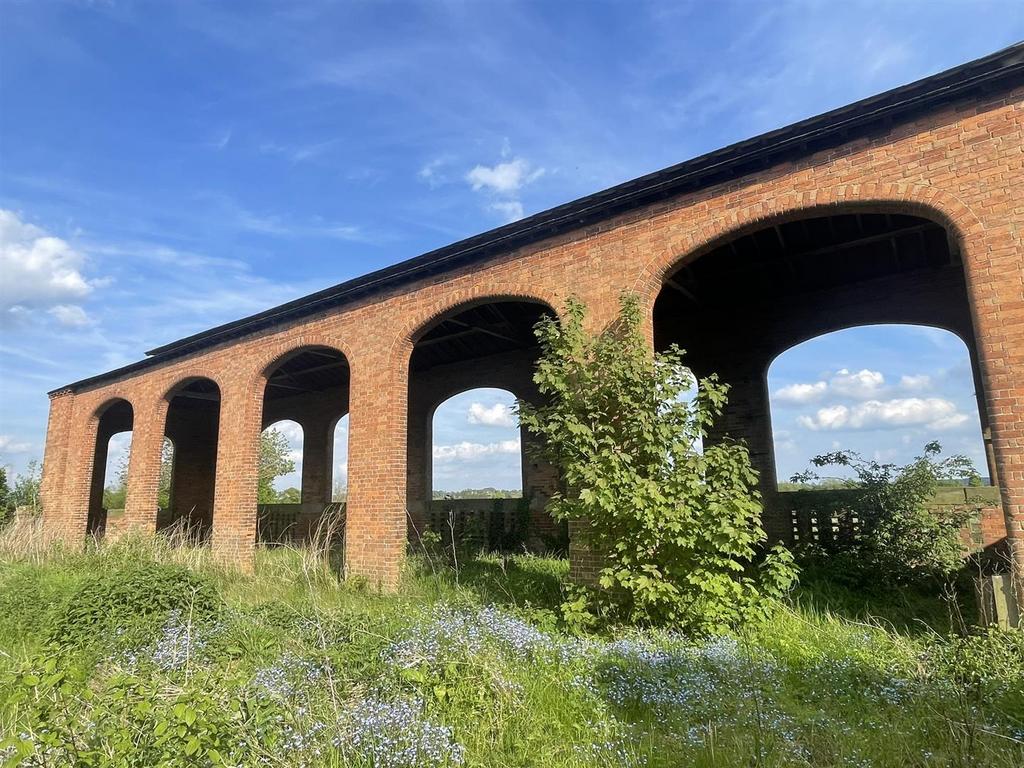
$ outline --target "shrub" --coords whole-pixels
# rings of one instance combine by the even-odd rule
[[[173,610],[197,620],[209,618],[219,610],[220,602],[215,588],[209,579],[180,565],[142,560],[131,560],[122,565],[95,573],[70,594],[63,608],[52,621],[48,636],[50,642],[69,648],[88,645],[119,632],[136,630],[140,633],[152,633]]]
[[[814,457],[811,461],[815,467],[840,466],[853,470],[855,478],[846,482],[847,487],[858,491],[846,500],[845,508],[833,512],[842,518],[857,518],[860,526],[840,525],[843,529],[857,530],[856,535],[836,539],[823,554],[837,566],[831,570],[842,571],[844,580],[856,584],[906,584],[932,579],[947,579],[962,566],[966,549],[959,532],[977,511],[970,508],[933,508],[927,504],[943,479],[954,477],[970,477],[976,475],[972,462],[965,456],[957,455],[939,459],[941,444],[931,441],[913,462],[903,466],[863,459],[857,452],[841,450]],[[815,470],[793,476],[794,482],[818,479]]]
[[[618,324],[595,338],[584,331],[585,307],[571,299],[561,324],[547,317],[535,328],[542,352],[535,379],[545,404],[518,403],[520,421],[541,439],[537,452],[560,469],[568,490],[553,496],[548,509],[559,520],[586,520],[588,542],[608,560],[599,577],[605,591],[591,596],[599,608],[635,622],[672,623],[686,629],[703,631],[730,626],[754,615],[765,605],[758,598],[784,593],[795,577],[788,551],[778,548],[755,569],[755,553],[766,537],[760,523],[762,508],[747,450],[740,442],[724,441],[694,449],[726,402],[728,389],[713,376],[701,380],[693,404],[680,398],[695,383],[676,347],[652,356],[642,330],[637,298],[624,295]]]

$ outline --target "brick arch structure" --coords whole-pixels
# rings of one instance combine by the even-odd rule
[[[221,372],[211,368],[207,368],[196,370],[190,368],[187,373],[176,375],[170,383],[164,383],[158,399],[168,403],[185,388],[194,383],[205,380],[214,384],[220,392],[224,392],[224,385],[221,379]]]
[[[808,192],[785,195],[731,209],[709,219],[705,226],[684,238],[677,257],[661,253],[646,262],[636,285],[652,316],[655,304],[672,275],[682,267],[710,257],[714,251],[743,237],[770,230],[783,224],[822,217],[852,214],[900,214],[918,217],[940,225],[961,255],[963,266],[963,311],[945,318],[935,302],[893,301],[887,304],[857,307],[852,311],[865,313],[863,317],[820,315],[802,320],[804,326],[789,328],[770,348],[759,342],[760,357],[747,353],[749,371],[736,375],[734,398],[738,391],[743,406],[731,405],[724,418],[723,434],[747,439],[755,462],[760,463],[762,494],[768,499],[774,494],[774,452],[767,402],[767,373],[772,361],[786,350],[809,339],[844,328],[877,323],[930,325],[951,331],[964,340],[972,361],[991,475],[997,477],[998,455],[1005,450],[1006,440],[1000,441],[998,426],[990,427],[987,415],[1000,407],[989,379],[986,345],[978,343],[995,335],[977,308],[990,302],[994,286],[985,278],[989,274],[991,247],[984,222],[956,193],[924,184],[890,183],[824,185]],[[1007,527],[1012,530],[1020,525],[1020,512],[1006,509]],[[783,530],[781,521],[775,528],[774,535]],[[773,333],[761,327],[759,333]]]
[[[108,458],[109,442],[114,435],[132,431],[135,417],[135,407],[127,397],[112,395],[93,409],[87,423],[87,434],[92,436],[93,449],[90,457],[88,474],[90,487],[85,529],[89,535],[103,536],[106,529],[106,509],[102,506],[106,480],[105,469]],[[113,410],[123,404],[127,409],[127,414],[113,414]]]
[[[511,302],[518,301],[543,305],[557,317],[558,313],[556,306],[564,299],[557,290],[545,290],[545,286],[516,283],[486,283],[471,285],[465,289],[457,290],[439,297],[424,308],[405,324],[395,340],[396,346],[405,343],[414,345],[419,338],[444,317],[481,305],[506,301]]]
[[[292,420],[300,426],[303,434],[301,492],[302,515],[319,515],[332,500],[334,432],[337,424],[349,409],[349,381],[351,374],[351,348],[328,332],[315,335],[303,335],[291,340],[286,350],[281,351],[281,345],[274,345],[255,361],[256,375],[252,383],[253,397],[260,400],[260,431],[281,420]],[[292,374],[284,374],[289,383],[280,386],[307,386],[308,392],[283,397],[277,400],[270,400],[274,376],[284,370],[284,365],[299,361],[298,375],[313,376],[310,381],[297,382]]]
[[[569,293],[589,306],[588,326],[598,330],[614,320],[620,291],[633,290],[652,308],[670,270],[689,259],[696,264],[720,243],[765,226],[818,214],[886,209],[935,221],[949,232],[963,262],[958,286],[967,299],[966,326],[989,421],[1009,536],[1018,543],[1017,566],[1024,585],[1024,428],[1022,424],[1024,349],[1024,210],[1019,203],[1024,141],[1024,43],[920,81],[679,164],[254,315],[152,350],[146,360],[52,391],[43,480],[45,525],[73,540],[80,534],[69,521],[82,506],[88,467],[80,457],[92,406],[120,391],[137,403],[129,497],[140,521],[153,506],[162,425],[158,411],[161,394],[178,378],[200,370],[220,384],[222,398],[213,545],[223,557],[245,564],[252,561],[258,435],[261,417],[260,372],[280,355],[307,342],[342,348],[351,369],[347,569],[387,588],[396,586],[406,545],[410,363],[415,343],[432,323],[458,307],[492,300],[535,301],[559,309]],[[760,316],[747,322],[748,328],[764,329]],[[921,298],[926,286],[907,282]],[[583,577],[593,569],[574,566],[573,572]],[[743,363],[740,349],[729,364]]]
[[[769,368],[781,357],[790,351],[803,344],[831,334],[854,329],[875,326],[912,326],[930,328],[947,332],[951,334],[964,344],[965,350],[970,350],[970,345],[964,329],[953,324],[938,322],[930,322],[924,319],[912,321],[903,319],[891,320],[884,318],[861,322],[845,322],[834,324],[824,324],[797,337],[791,341],[787,340],[786,345],[776,351],[768,361]]]
[[[407,432],[407,469],[406,506],[409,519],[408,532],[410,539],[416,539],[426,528],[428,510],[432,503],[432,441],[434,412],[440,404],[459,393],[481,387],[492,387],[506,390],[518,397],[529,399],[537,397],[533,379],[533,352],[526,348],[492,354],[480,358],[448,363],[427,370],[410,372]],[[401,337],[414,344],[449,318],[475,308],[506,303],[529,304],[557,318],[555,303],[559,301],[556,291],[540,290],[544,287],[510,283],[487,283],[449,297],[443,297],[402,331]],[[557,478],[552,468],[539,462],[528,461],[525,453],[531,439],[528,433],[520,431],[523,453],[521,457],[523,494],[530,500],[532,512],[545,534],[552,527],[550,517],[543,513],[543,507],[553,491]]]
[[[700,258],[722,244],[765,228],[790,221],[847,212],[881,212],[902,213],[932,220],[944,227],[958,240],[963,251],[980,264],[985,250],[980,244],[984,228],[983,223],[960,198],[951,192],[921,184],[895,183],[867,183],[824,186],[806,192],[794,193],[725,210],[710,219],[700,229],[686,233],[672,251],[657,254],[645,262],[633,289],[652,304],[667,278],[680,266]]]

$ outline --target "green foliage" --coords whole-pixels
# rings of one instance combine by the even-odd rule
[[[41,467],[37,460],[28,461],[25,473],[17,475],[12,489],[9,496],[9,503],[16,508],[23,508],[31,515],[38,515],[40,511],[39,491],[41,482]]]
[[[284,718],[279,705],[272,699],[255,695],[229,673],[209,668],[177,690],[161,690],[153,681],[132,672],[119,671],[94,677],[89,686],[83,669],[67,663],[65,657],[41,656],[29,659],[6,682],[5,710],[18,712],[21,732],[0,742],[12,755],[12,765],[75,766],[94,768],[126,768],[140,765],[189,768],[262,764],[262,755],[254,748],[259,740],[265,750],[277,746],[276,730],[268,727]]]
[[[220,604],[215,588],[209,579],[183,566],[169,563],[158,563],[143,559],[130,558],[124,563],[90,575],[68,596],[62,609],[54,618],[48,632],[49,642],[62,647],[76,647],[109,640],[117,629],[127,627],[139,627],[145,632],[162,623],[170,612],[176,610],[196,620],[209,618],[219,610]]]
[[[301,503],[301,491],[294,487],[290,487],[276,494],[276,503],[283,504],[297,504]]]
[[[460,564],[458,574],[414,557],[398,593],[386,596],[304,577],[311,554],[284,547],[258,552],[254,574],[226,572],[186,553],[136,541],[57,553],[37,562],[0,562],[0,765],[30,768],[74,766],[112,768],[221,766],[295,768],[481,768],[498,765],[519,768],[774,768],[863,765],[879,768],[1017,768],[1024,763],[1024,651],[1021,634],[986,630],[966,636],[907,636],[868,618],[850,621],[803,606],[779,605],[771,623],[755,623],[736,633],[693,641],[673,632],[614,628],[566,634],[550,609],[590,594],[560,591],[569,563],[556,558],[483,556]],[[158,622],[126,611],[96,631],[123,640],[99,649],[90,637],[58,648],[18,640],[46,630],[40,618],[107,571],[121,573],[176,556],[193,564],[194,574],[216,590],[219,608],[214,622]],[[190,654],[171,654],[175,642],[191,643]],[[452,742],[464,749],[459,760],[442,749]]]
[[[8,483],[6,469],[5,467],[0,466],[0,527],[13,515],[14,507],[11,497],[11,492]]]
[[[284,434],[273,428],[268,428],[261,434],[259,449],[258,484],[258,503],[263,504],[286,503],[294,503],[281,501],[281,495],[274,489],[273,484],[276,478],[295,471],[295,462],[289,457],[290,449],[288,441]]]
[[[642,332],[637,298],[624,295],[617,325],[596,337],[585,332],[585,306],[570,299],[561,323],[546,317],[535,329],[542,351],[535,378],[544,404],[518,403],[520,422],[539,437],[537,452],[560,469],[568,490],[553,497],[548,510],[560,520],[586,520],[589,544],[608,559],[600,574],[601,592],[594,592],[591,601],[630,621],[669,624],[691,631],[709,631],[731,626],[757,614],[763,597],[783,594],[796,576],[789,555],[778,548],[756,568],[757,549],[767,538],[760,524],[761,504],[747,450],[741,443],[725,441],[705,445],[703,452],[694,449],[726,402],[728,389],[713,376],[701,380],[692,403],[681,396],[696,384],[676,347],[652,356]]]
[[[947,580],[962,567],[966,549],[959,532],[976,513],[976,509],[964,507],[935,507],[928,504],[943,479],[951,477],[971,477],[977,475],[968,457],[956,455],[940,459],[941,447],[938,442],[929,442],[920,456],[904,466],[865,459],[855,452],[841,450],[814,457],[811,461],[815,467],[840,466],[853,471],[855,478],[847,481],[846,486],[859,492],[849,496],[843,508],[834,510],[844,530],[856,530],[858,534],[837,538],[822,555],[832,563],[832,571],[854,584],[907,584],[936,579]],[[818,478],[813,470],[794,476],[793,482],[807,482]],[[851,517],[859,521],[854,526]]]

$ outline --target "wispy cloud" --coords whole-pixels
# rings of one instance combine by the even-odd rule
[[[10,435],[0,434],[0,456],[10,454],[26,453],[34,448],[33,444],[29,442],[20,440]]]
[[[457,461],[474,461],[490,456],[501,454],[518,454],[521,450],[520,440],[516,439],[484,444],[480,443],[465,441],[452,445],[434,445],[432,451],[434,462],[443,463]]]

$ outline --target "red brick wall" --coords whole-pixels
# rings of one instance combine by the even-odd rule
[[[75,540],[84,528],[97,406],[114,395],[129,399],[138,415],[156,411],[167,390],[189,376],[206,375],[218,383],[222,394],[213,544],[226,557],[249,563],[254,539],[256,474],[255,453],[261,421],[263,371],[279,356],[306,345],[326,345],[343,352],[351,365],[349,470],[348,569],[384,586],[396,585],[406,540],[408,376],[409,354],[418,330],[451,309],[476,299],[529,297],[559,308],[570,291],[592,306],[592,326],[600,328],[615,316],[619,291],[632,288],[652,307],[665,274],[726,238],[776,221],[845,210],[899,211],[927,217],[944,224],[959,243],[1006,516],[1012,539],[1024,537],[1024,319],[1024,197],[1020,193],[1024,138],[1024,90],[949,106],[912,122],[896,125],[888,133],[858,140],[730,182],[677,197],[529,246],[495,255],[489,263],[454,271],[445,277],[363,298],[360,302],[227,342],[119,380],[53,398],[43,481],[46,527]],[[132,459],[128,507],[152,494],[152,474],[158,465],[157,417],[137,418],[135,446],[148,446],[145,460]],[[1024,572],[1024,551],[1017,555]]]

